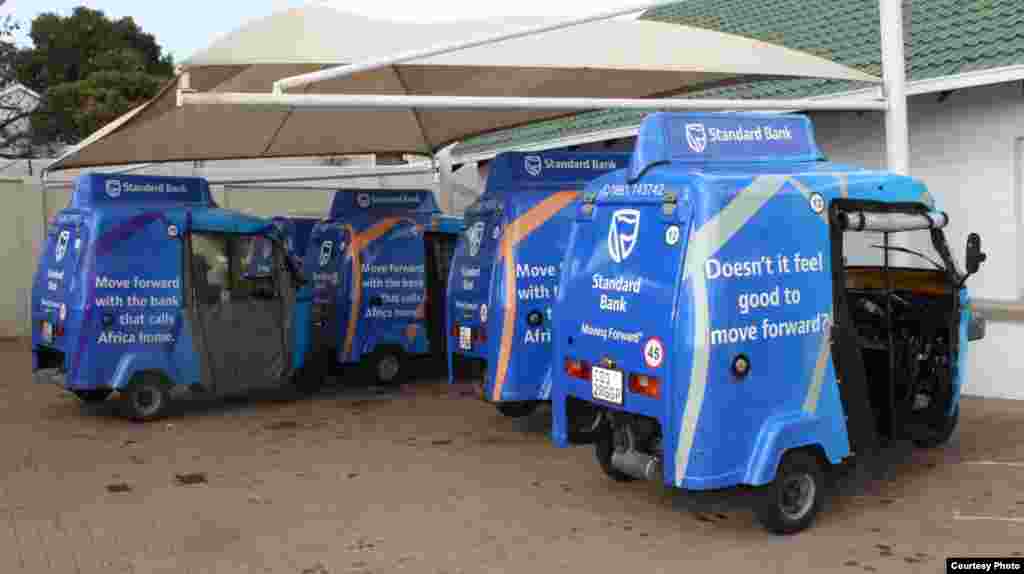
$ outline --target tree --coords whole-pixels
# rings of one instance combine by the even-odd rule
[[[0,157],[11,158],[29,156],[31,148],[30,129],[31,116],[39,104],[40,96],[27,89],[19,89],[15,84],[17,62],[19,58],[19,52],[14,43],[14,34],[18,29],[18,25],[12,16],[8,15],[0,21],[0,91],[0,145]]]
[[[164,52],[152,35],[146,33],[129,17],[111,21],[102,11],[79,7],[66,17],[50,13],[41,14],[32,21],[29,35],[34,47],[17,51],[12,60],[16,80],[43,96],[42,101],[30,120],[33,142],[63,145],[76,143],[109,122],[156,95],[163,84],[173,76],[173,58]]]

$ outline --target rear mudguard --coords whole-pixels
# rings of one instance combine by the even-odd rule
[[[162,373],[175,385],[186,384],[193,382],[182,375],[181,370],[174,365],[172,353],[163,351],[153,351],[155,352],[127,353],[121,357],[110,381],[110,388],[117,390],[121,390],[127,387],[135,374],[148,371]]]
[[[783,455],[790,450],[810,447],[823,452],[829,463],[838,464],[848,455],[848,449],[842,449],[836,445],[829,445],[830,441],[822,439],[834,433],[827,418],[802,413],[793,413],[773,417],[765,421],[758,436],[743,482],[748,485],[759,486],[767,484],[774,480],[776,471]]]

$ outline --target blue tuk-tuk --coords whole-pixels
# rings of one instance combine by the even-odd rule
[[[32,361],[36,381],[58,384],[88,403],[102,401],[116,390],[124,396],[132,418],[148,421],[164,414],[174,391],[196,389],[215,394],[237,393],[256,387],[276,387],[304,376],[309,301],[299,293],[301,277],[287,255],[282,237],[269,220],[218,208],[204,179],[91,173],[78,177],[69,206],[59,212],[49,228],[32,287]]]
[[[542,152],[538,153],[501,153],[492,161],[484,193],[466,211],[466,230],[457,244],[448,285],[448,337],[449,381],[455,384],[468,383],[480,385],[484,399],[493,404],[507,417],[525,417],[550,398],[552,379],[552,306],[557,292],[559,273],[575,211],[573,205],[586,183],[610,171],[627,166],[629,154],[582,152]],[[593,420],[592,408],[573,414],[581,428],[589,427]]]
[[[325,374],[338,366],[359,365],[368,369],[368,378],[379,384],[397,384],[409,377],[411,359],[429,358],[443,370],[445,363],[445,286],[456,239],[462,228],[462,218],[442,215],[430,190],[346,190],[335,193],[329,217],[312,228],[303,268],[312,283],[311,350],[310,369]]]
[[[589,183],[576,207],[555,308],[554,440],[560,447],[570,444],[568,413],[578,401],[599,408],[604,418],[595,451],[602,470],[615,480],[649,479],[687,490],[706,490],[745,485],[756,489],[756,514],[767,529],[780,534],[808,528],[822,504],[824,470],[857,455],[873,453],[882,440],[906,438],[923,447],[944,444],[956,427],[969,342],[982,338],[982,322],[972,319],[965,282],[985,258],[977,234],[968,236],[965,272],[956,265],[943,231],[949,221],[920,181],[904,176],[828,163],[816,145],[809,119],[796,115],[720,114],[652,114],[643,121],[631,164]]]

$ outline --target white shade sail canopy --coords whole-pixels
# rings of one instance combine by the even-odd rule
[[[358,109],[294,109],[278,104],[257,106],[227,103],[178,105],[179,89],[200,98],[271,93],[275,80],[452,41],[486,37],[550,20],[517,20],[424,24],[381,22],[343,13],[323,5],[311,5],[266,17],[234,31],[183,63],[182,72],[153,99],[95,133],[55,162],[50,170],[131,163],[374,153],[415,153],[429,155],[448,144],[480,134],[565,115],[580,107],[533,109],[452,109],[445,107],[384,106],[385,96],[568,98],[664,98],[725,83],[783,77],[810,77],[876,82],[880,79],[813,55],[746,38],[687,26],[639,20],[595,22],[404,62],[290,89],[285,94],[301,97],[336,94],[368,96],[368,101]]]

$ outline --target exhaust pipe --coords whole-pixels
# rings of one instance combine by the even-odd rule
[[[621,452],[617,450],[612,453],[611,462],[612,466],[618,470],[628,475],[638,479],[649,480],[657,480],[661,473],[661,462],[658,458],[634,450],[630,450]]]

